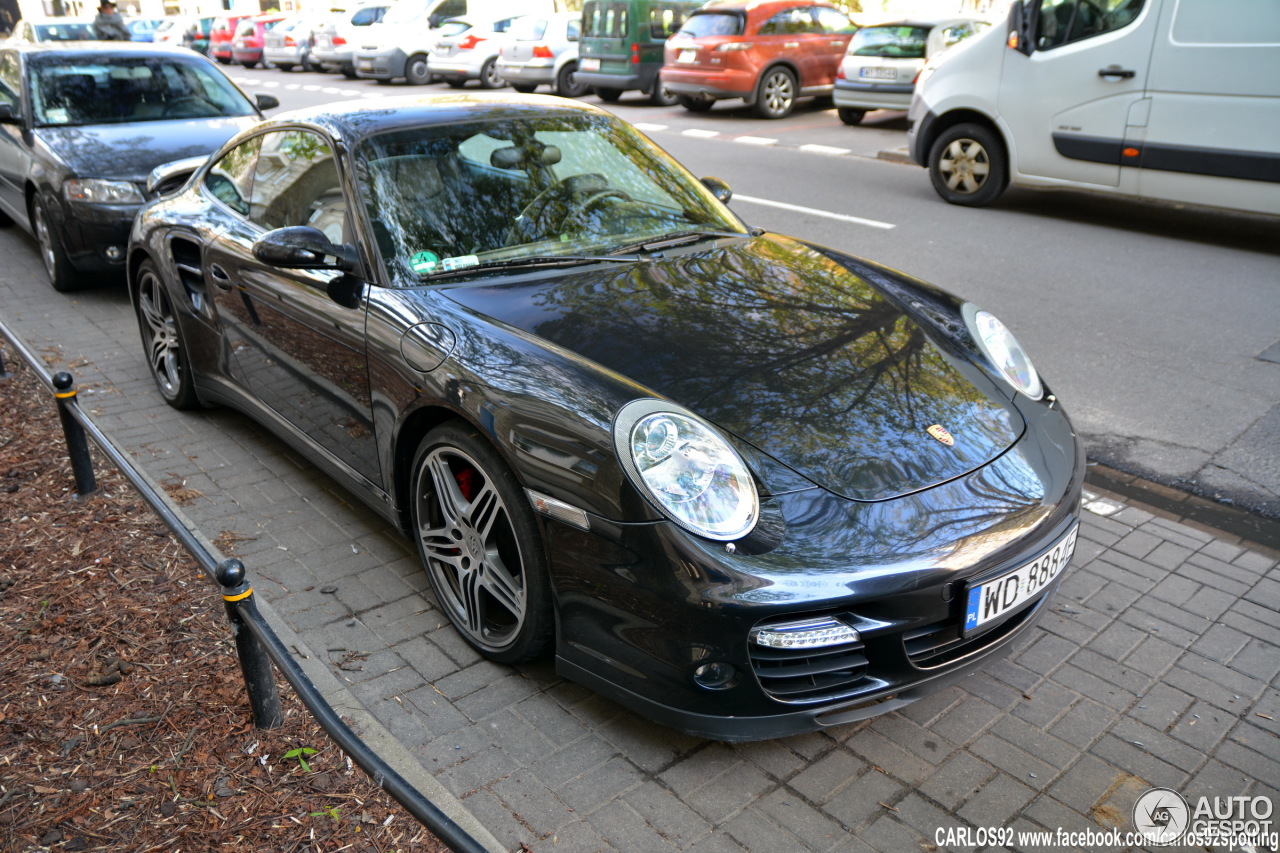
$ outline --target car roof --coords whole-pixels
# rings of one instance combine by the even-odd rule
[[[153,56],[171,58],[189,62],[196,60],[206,62],[210,61],[185,47],[147,42],[113,41],[92,41],[25,42],[19,43],[8,42],[4,46],[8,49],[33,56],[73,54],[77,57],[88,56],[100,57],[104,56]]]
[[[863,25],[862,29],[869,29],[885,27],[897,27],[904,26],[929,28],[976,22],[985,23],[988,19],[977,16],[950,16],[948,17],[930,18],[926,17],[897,19],[886,21],[878,21]]]
[[[278,113],[265,121],[264,125],[310,124],[321,128],[349,143],[389,131],[425,125],[448,125],[491,117],[513,118],[546,116],[551,114],[612,116],[608,111],[590,104],[551,96],[479,92],[463,94],[445,93],[399,96],[337,102]],[[368,113],[377,113],[377,121],[369,121]]]

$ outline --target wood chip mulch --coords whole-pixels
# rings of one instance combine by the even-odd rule
[[[193,851],[438,853],[446,848],[346,759],[278,677],[286,724],[269,732],[254,729],[219,592],[117,471],[95,455],[98,492],[78,500],[51,394],[5,347],[3,363],[14,375],[0,380],[0,851]]]

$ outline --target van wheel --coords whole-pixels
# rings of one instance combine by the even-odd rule
[[[837,108],[839,120],[847,125],[855,126],[859,124],[865,115],[866,111],[861,109],[844,107]]]
[[[596,87],[595,93],[601,100],[610,103],[619,101],[623,90],[611,88],[600,88]]]
[[[930,177],[936,191],[946,202],[966,206],[983,206],[993,201],[1003,192],[1008,181],[1008,166],[1003,147],[995,134],[984,126],[972,123],[964,123],[952,127],[943,132],[931,147],[928,160]]]
[[[714,99],[702,96],[677,95],[677,101],[681,107],[692,112],[700,113],[709,111],[714,106]]]
[[[411,56],[406,62],[405,71],[406,82],[411,85],[424,85],[430,82],[429,61],[427,55],[419,53]]]
[[[780,119],[790,114],[794,106],[797,90],[796,79],[786,68],[774,68],[767,72],[759,83],[753,108],[757,117],[768,119]]]

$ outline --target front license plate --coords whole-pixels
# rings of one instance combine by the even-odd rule
[[[860,69],[860,75],[862,78],[895,80],[897,76],[896,69],[892,68],[878,67],[864,67]]]
[[[686,50],[681,50],[676,59],[677,63],[695,63],[697,59],[697,49],[684,49]]]
[[[587,58],[580,61],[580,70],[592,72],[600,70],[600,60],[597,58]]]
[[[360,70],[369,71],[374,71],[374,65],[373,60],[361,59],[357,61],[357,66]]]
[[[999,577],[968,588],[966,615],[963,632],[965,636],[1010,613],[1024,603],[1040,595],[1054,581],[1070,562],[1077,539],[1078,523],[1051,548],[1038,558]]]

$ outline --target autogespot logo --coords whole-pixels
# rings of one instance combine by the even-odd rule
[[[1151,842],[1162,844],[1168,844],[1177,841],[1187,830],[1190,818],[1190,809],[1185,799],[1175,791],[1165,788],[1152,788],[1140,796],[1135,804],[1133,812],[1133,822],[1138,832]]]

